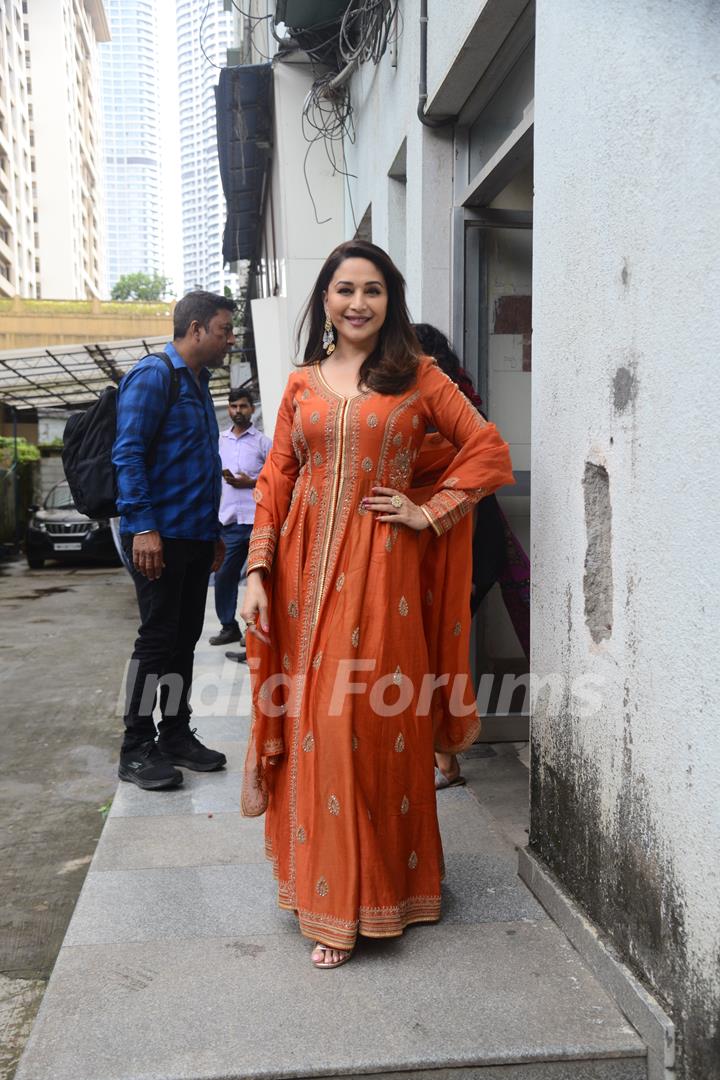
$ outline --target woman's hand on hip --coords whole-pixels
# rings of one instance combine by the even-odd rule
[[[240,613],[242,618],[248,625],[257,627],[267,634],[269,630],[269,618],[268,597],[262,581],[262,571],[254,570],[248,573],[247,582],[242,608]]]
[[[420,507],[405,494],[394,489],[386,487],[372,487],[373,495],[364,498],[361,504],[369,510],[378,514],[378,521],[397,525],[401,524],[416,531],[421,531],[429,526],[430,522]]]

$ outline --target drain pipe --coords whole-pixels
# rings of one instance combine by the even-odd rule
[[[419,84],[419,97],[417,111],[418,118],[423,125],[432,128],[444,127],[455,122],[455,116],[439,117],[428,117],[425,113],[428,95],[427,90],[427,50],[428,18],[428,0],[421,0],[420,11],[420,61]]]

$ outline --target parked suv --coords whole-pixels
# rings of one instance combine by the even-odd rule
[[[26,557],[30,569],[41,569],[46,559],[69,561],[76,559],[90,559],[118,563],[118,557],[109,521],[105,519],[93,520],[82,514],[75,508],[69,486],[64,480],[53,487],[46,497],[42,507],[32,506],[28,509],[31,514],[26,535]]]

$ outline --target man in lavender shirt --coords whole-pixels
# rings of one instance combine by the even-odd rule
[[[271,440],[251,424],[254,407],[250,393],[241,389],[232,389],[228,399],[228,412],[233,425],[220,434],[219,449],[222,465],[222,488],[219,512],[221,535],[225,545],[225,558],[220,568],[215,574],[215,607],[221,626],[220,632],[209,640],[211,645],[222,645],[242,639],[236,616],[238,588],[241,571],[246,560],[253,525],[255,505],[253,493],[257,477],[271,448]],[[244,654],[232,653],[232,659],[243,660]]]

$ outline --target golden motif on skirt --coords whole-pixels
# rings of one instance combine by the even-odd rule
[[[324,877],[320,877],[317,882],[316,887],[316,891],[319,896],[323,897],[327,895],[329,891],[329,885]]]
[[[310,752],[314,750],[314,737],[312,733],[308,733],[304,738],[302,744],[302,748],[304,752]]]
[[[328,809],[331,815],[338,816],[340,812],[340,804],[338,799],[335,794],[331,794],[328,799]]]
[[[337,592],[341,591],[344,585],[345,581],[345,574],[341,573],[338,578],[335,585]]]
[[[405,742],[403,734],[399,733],[396,738],[395,743],[395,751],[399,753],[403,752],[405,749]]]
[[[393,439],[393,444],[396,446],[401,446],[403,439],[402,433],[398,432]]]
[[[355,751],[358,749],[359,742],[357,737],[354,733],[352,736],[352,750]]]
[[[403,682],[403,677],[400,666],[398,665],[393,675],[393,682],[395,685],[399,685]]]
[[[433,601],[433,595],[432,590],[428,589],[425,596],[425,601],[428,606],[432,605]]]
[[[361,466],[364,471],[368,472],[372,471],[373,463],[371,457],[366,457],[361,461]]]
[[[312,424],[317,424],[320,419],[320,414],[318,411],[314,411],[311,415],[310,420]]]
[[[288,614],[293,618],[297,618],[299,613],[297,601],[293,600],[288,604]]]
[[[253,490],[253,498],[256,503],[261,503],[263,496],[261,490],[256,486]]]
[[[322,662],[323,653],[319,651],[313,659],[312,664],[313,669],[317,670]]]
[[[392,552],[393,548],[393,537],[389,532],[384,543],[385,549],[388,553]]]
[[[399,612],[401,616],[407,616],[409,613],[409,605],[407,600],[405,596],[401,596],[398,607]]]
[[[359,646],[360,633],[360,629],[358,625],[353,631],[351,637],[351,642],[353,647],[356,648]]]
[[[287,518],[281,527],[280,534],[284,536],[287,532],[289,527],[289,521]]]
[[[363,516],[365,515],[369,512],[367,508],[361,502],[358,507],[358,513]]]
[[[460,636],[462,629],[461,623],[459,621],[454,624],[453,630],[453,636]]]
[[[419,425],[419,418],[417,414],[413,415],[411,422],[413,427],[413,428],[417,429]]]
[[[378,423],[378,416],[374,413],[370,413],[367,418],[367,423],[370,428],[375,428]]]
[[[283,657],[282,663],[283,669],[287,672],[289,672],[291,664],[290,659],[288,654],[286,653]]]
[[[300,825],[297,830],[297,840],[299,844],[304,844],[306,840],[306,834],[305,829]]]
[[[323,463],[323,458],[322,454],[318,451],[316,451],[313,456],[313,463],[317,466],[321,466]]]
[[[302,400],[307,400],[310,396],[311,393],[308,387],[303,392],[301,396]]]
[[[401,804],[400,811],[402,815],[406,815],[408,813],[410,806],[409,798],[405,795],[402,800]]]
[[[417,868],[418,862],[418,857],[416,852],[412,851],[409,857],[408,861],[408,865],[409,869],[413,870]]]
[[[310,506],[314,506],[318,501],[319,496],[317,491],[314,487],[310,487],[308,494],[308,501]]]

